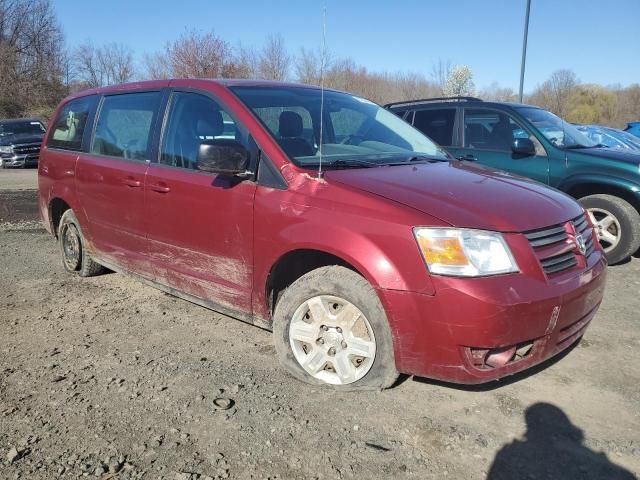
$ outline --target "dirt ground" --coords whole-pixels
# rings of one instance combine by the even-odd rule
[[[64,273],[55,242],[37,225],[34,190],[9,190],[2,185],[15,184],[24,172],[0,171],[0,479],[94,478],[107,479],[197,479],[222,478],[289,479],[375,478],[458,479],[631,479],[640,474],[640,258],[610,269],[605,302],[581,343],[561,358],[523,375],[480,387],[463,387],[407,377],[385,392],[341,393],[310,387],[288,377],[279,369],[269,333],[165,294],[117,273],[83,280]]]

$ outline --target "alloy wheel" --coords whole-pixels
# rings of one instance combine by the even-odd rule
[[[339,297],[330,295],[319,295],[307,300],[296,309],[289,327],[289,340],[295,359],[310,376],[329,384],[341,385],[353,383],[366,375],[372,367],[376,352],[375,336],[371,325],[363,313],[352,303]]]
[[[606,253],[610,252],[619,244],[621,237],[621,227],[617,218],[610,212],[601,208],[589,208],[588,213],[593,224],[599,241],[605,252]]]

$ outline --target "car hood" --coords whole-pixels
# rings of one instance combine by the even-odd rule
[[[583,211],[576,202],[565,194],[533,181],[466,162],[439,162],[437,163],[326,171],[327,181],[334,181],[396,201],[425,213],[453,226],[508,232],[518,232],[542,228],[565,222],[580,215]]]
[[[640,163],[640,152],[636,151],[610,148],[589,148],[587,149],[580,149],[570,150],[567,152],[574,152],[589,157],[593,157],[618,161],[639,165]]]
[[[16,135],[11,135],[0,137],[0,145],[4,146],[9,145],[14,145],[36,143],[41,143],[44,135],[24,134],[14,134]]]

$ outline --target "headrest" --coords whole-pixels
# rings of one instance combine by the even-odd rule
[[[302,117],[298,113],[291,111],[283,111],[279,117],[279,133],[281,137],[302,137],[303,129]]]

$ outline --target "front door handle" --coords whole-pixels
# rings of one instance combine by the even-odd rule
[[[131,177],[126,177],[124,180],[124,184],[130,187],[134,188],[141,187],[142,183],[140,180],[136,180],[135,178]]]
[[[153,184],[149,186],[150,189],[156,192],[161,193],[166,193],[170,192],[171,188],[167,185],[163,183],[158,183],[160,184]]]
[[[474,155],[470,154],[465,154],[465,155],[457,157],[458,160],[465,161],[470,161],[474,162],[478,160],[477,159]]]

